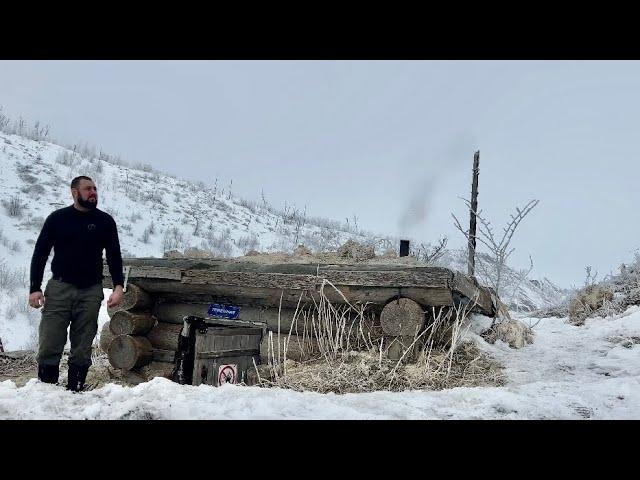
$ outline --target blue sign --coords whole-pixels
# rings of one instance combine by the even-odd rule
[[[215,318],[236,319],[239,317],[240,307],[221,304],[210,304],[208,311],[208,316]]]

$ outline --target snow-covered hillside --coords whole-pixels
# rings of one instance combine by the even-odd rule
[[[46,216],[54,210],[72,203],[69,187],[72,178],[83,173],[95,179],[99,194],[99,208],[113,215],[118,226],[123,256],[160,257],[168,250],[184,250],[195,247],[215,256],[230,257],[244,255],[250,250],[290,252],[301,243],[314,252],[333,251],[350,239],[374,246],[378,254],[391,247],[397,249],[400,239],[359,231],[352,225],[326,219],[309,217],[303,209],[288,205],[279,210],[264,201],[260,204],[235,197],[227,188],[223,189],[210,179],[196,184],[162,174],[147,166],[135,168],[125,165],[116,158],[84,148],[72,150],[46,141],[0,132],[0,335],[6,350],[33,347],[40,313],[26,306],[28,270],[34,243]],[[548,281],[521,281],[519,272],[507,270],[505,282],[509,305],[529,310],[559,303],[565,293]],[[440,260],[439,265],[466,271],[466,253],[452,249]],[[51,274],[47,265],[44,280]]]
[[[261,205],[234,197],[228,190],[187,182],[153,171],[149,167],[134,168],[116,163],[109,156],[81,154],[55,144],[0,132],[0,336],[6,349],[32,348],[40,313],[26,306],[28,271],[34,243],[46,216],[54,210],[72,204],[69,185],[72,178],[83,173],[95,179],[99,192],[99,208],[111,214],[117,221],[123,257],[162,257],[165,251],[197,248],[215,256],[229,257],[242,255],[251,250],[268,251],[291,251],[300,243],[315,251],[334,250],[349,239],[365,242],[375,242],[374,238],[334,221],[308,218],[303,210],[288,205],[280,212],[265,202]],[[44,281],[51,275],[47,264]]]
[[[179,180],[170,176],[111,163],[105,160],[85,157],[54,144],[33,141],[23,137],[0,133],[0,200],[4,207],[0,217],[4,237],[10,240],[1,244],[0,256],[15,258],[10,263],[21,263],[24,250],[29,251],[45,218],[52,210],[72,204],[68,185],[73,177],[82,174],[92,177],[99,189],[99,208],[111,214],[117,220],[123,256],[162,256],[165,251],[173,249],[183,250],[192,247],[208,250],[218,256],[239,256],[252,249],[264,251],[290,251],[301,243],[313,250],[335,249],[349,238],[366,241],[371,237],[340,229],[337,222],[326,221],[324,225],[315,224],[300,211],[292,208],[280,213],[266,204],[261,205],[235,198],[229,191]],[[8,215],[13,208],[14,216]]]

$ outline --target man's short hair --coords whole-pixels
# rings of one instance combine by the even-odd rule
[[[71,183],[71,187],[69,188],[78,188],[78,186],[81,180],[87,180],[93,182],[93,181],[90,177],[86,176],[78,176],[73,179]]]

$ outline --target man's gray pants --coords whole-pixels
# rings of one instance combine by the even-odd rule
[[[71,284],[62,282],[52,278],[48,282],[44,292],[45,302],[39,327],[39,348],[37,358],[38,364],[59,365],[67,338],[67,331],[69,327],[69,337],[71,345],[68,362],[77,366],[82,367],[91,365],[92,344],[97,332],[99,311],[104,295],[101,282],[88,288],[79,288]]]

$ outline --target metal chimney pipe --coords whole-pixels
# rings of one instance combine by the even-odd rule
[[[400,251],[399,255],[400,257],[404,257],[409,255],[409,240],[400,240]]]

